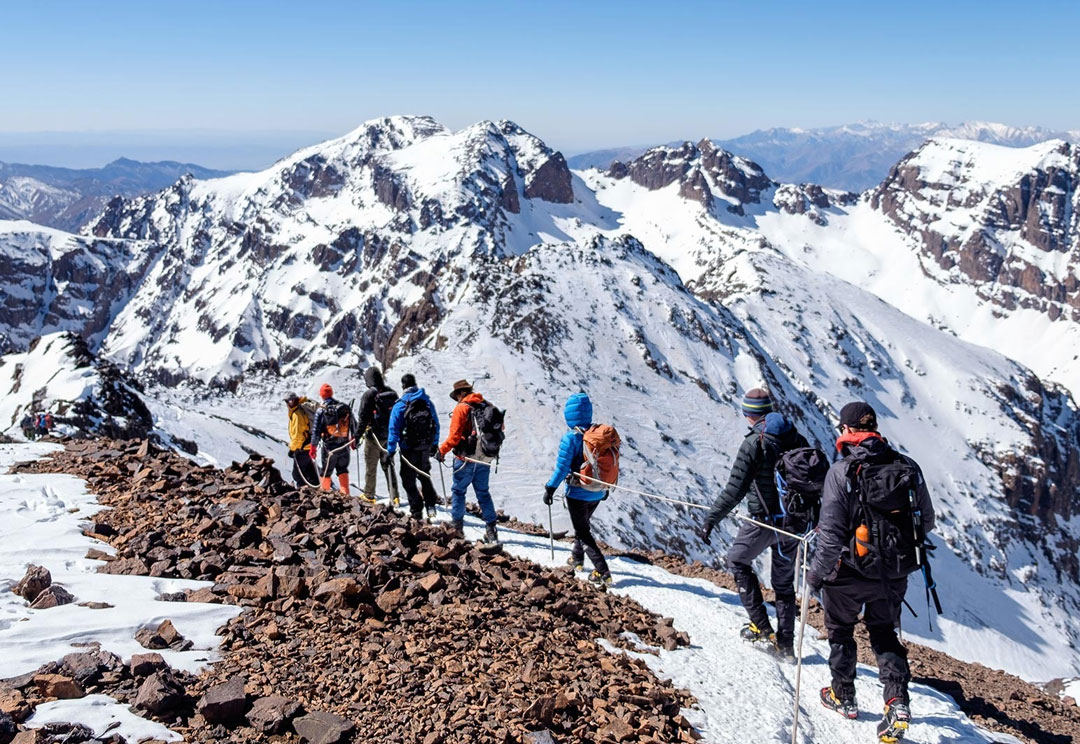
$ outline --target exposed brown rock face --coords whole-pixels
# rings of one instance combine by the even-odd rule
[[[559,152],[554,152],[541,166],[528,176],[525,183],[524,196],[529,199],[540,199],[555,203],[569,203],[573,202],[572,178],[569,168],[563,155]]]
[[[531,563],[477,548],[444,528],[407,521],[385,507],[371,508],[314,491],[298,491],[282,481],[272,462],[258,457],[223,471],[202,467],[147,445],[85,441],[48,460],[22,466],[36,472],[60,469],[87,477],[91,487],[111,509],[100,516],[93,534],[109,535],[118,555],[107,567],[128,561],[132,570],[154,563],[162,576],[209,578],[215,587],[163,600],[231,602],[248,610],[222,629],[224,659],[199,679],[166,668],[155,655],[144,655],[103,675],[87,692],[105,691],[181,731],[189,741],[261,742],[271,733],[288,742],[520,742],[536,731],[559,742],[629,741],[690,742],[698,736],[679,710],[692,701],[686,693],[657,680],[641,662],[603,651],[596,638],[626,647],[622,634],[628,630],[655,647],[676,648],[690,639],[630,600],[590,589],[565,570],[550,572]],[[165,625],[151,631],[164,642],[180,635]],[[56,664],[37,673],[62,674]]]
[[[1040,147],[1029,168],[1015,173],[1011,182],[979,183],[963,153],[952,152],[949,145],[931,142],[898,163],[880,186],[870,193],[871,205],[885,214],[902,229],[918,238],[927,260],[956,280],[974,284],[981,295],[1007,309],[1032,308],[1048,314],[1053,320],[1062,317],[1080,321],[1080,280],[1075,272],[1080,264],[1080,146],[1063,142]],[[946,175],[934,181],[927,160],[952,156]],[[949,219],[938,221],[948,211]]]

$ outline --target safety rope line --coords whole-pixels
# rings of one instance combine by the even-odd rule
[[[429,473],[426,473],[411,463],[404,455],[404,450],[400,454],[400,459],[413,470],[417,473],[423,476],[433,483],[433,479]],[[387,449],[383,447],[378,438],[369,428],[366,432],[372,439],[378,448],[384,453],[393,456]]]

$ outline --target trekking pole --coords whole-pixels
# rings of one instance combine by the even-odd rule
[[[552,506],[550,502],[548,505],[549,519],[549,538],[551,557],[553,561],[555,557],[554,549],[553,526]]]
[[[791,743],[797,744],[797,735],[799,720],[800,706],[801,677],[803,662],[803,647],[809,607],[809,588],[807,584],[807,559],[808,545],[804,539],[797,550],[799,556],[798,571],[799,579],[802,591],[800,607],[800,626],[798,639],[797,664],[794,691],[794,705]]]
[[[450,506],[450,501],[447,496],[445,485],[445,478],[443,473],[444,467],[443,462],[437,460],[436,465],[438,469],[440,477],[441,487],[443,495],[443,502],[445,506]]]

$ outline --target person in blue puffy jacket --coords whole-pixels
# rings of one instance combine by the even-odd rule
[[[603,491],[590,491],[571,482],[567,483],[566,504],[575,534],[575,540],[568,563],[578,570],[583,568],[584,556],[586,552],[594,568],[588,580],[599,587],[611,586],[612,580],[607,563],[591,531],[591,519],[599,503],[607,494]],[[577,393],[570,396],[564,407],[564,417],[569,430],[562,437],[554,472],[545,487],[544,503],[551,506],[556,489],[571,473],[579,471],[584,463],[583,442],[583,432],[592,425],[593,407],[586,393]]]

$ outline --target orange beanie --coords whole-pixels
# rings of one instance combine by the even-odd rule
[[[333,389],[328,383],[324,383],[320,388],[320,397],[325,400],[333,397]]]

